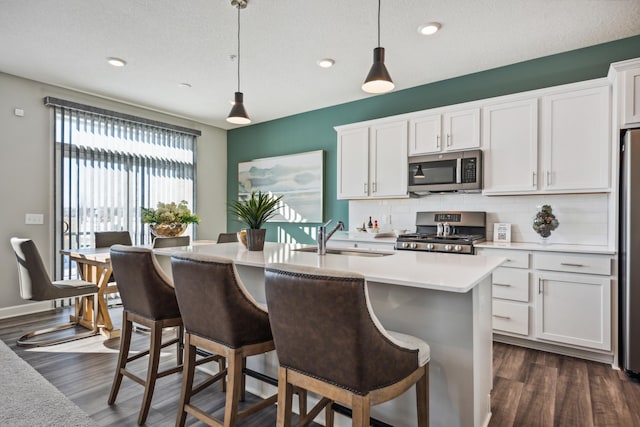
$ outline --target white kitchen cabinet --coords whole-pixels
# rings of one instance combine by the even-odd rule
[[[550,192],[577,192],[606,191],[610,189],[611,146],[610,121],[610,88],[608,84],[596,87],[542,96],[540,147],[542,151],[542,163],[540,180],[542,190]]]
[[[537,272],[536,328],[536,335],[539,339],[603,350],[611,350],[611,280],[607,277],[566,273],[544,272]]]
[[[438,153],[444,151],[455,151],[480,148],[480,108],[471,108],[470,109],[446,111],[439,114],[425,112],[425,116],[413,118],[409,122],[409,156]]]
[[[408,175],[407,148],[407,121],[402,121],[377,124],[358,128],[338,129],[337,149],[338,153],[338,173],[337,182],[339,199],[388,198],[407,197],[407,179]]]
[[[494,194],[532,192],[537,190],[538,150],[538,99],[533,99],[503,103],[482,107],[483,128],[484,194]]]
[[[623,91],[623,111],[624,123],[625,125],[637,123],[640,123],[640,68],[634,68],[624,72]]]

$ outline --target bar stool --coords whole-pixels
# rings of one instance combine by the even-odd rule
[[[327,410],[327,426],[333,425],[333,401],[352,408],[352,426],[370,426],[370,407],[394,399],[415,384],[416,388],[418,426],[425,427],[429,424],[428,384],[430,351],[427,343],[415,337],[385,330],[371,309],[366,282],[362,275],[311,267],[271,263],[265,270],[265,286],[270,320],[279,361],[277,427],[291,426],[291,403],[292,387],[298,386],[324,397],[297,425],[307,425],[325,406]]]
[[[184,426],[187,414],[193,415],[201,421],[212,426],[235,426],[238,421],[276,402],[277,393],[241,411],[237,411],[243,396],[245,383],[244,369],[247,357],[275,350],[266,309],[259,305],[246,289],[238,275],[233,260],[199,254],[181,254],[170,257],[177,299],[182,312],[185,329],[185,367],[176,426]],[[190,403],[191,397],[209,384],[193,387],[196,347],[223,356],[228,359],[226,401],[223,421],[214,418]],[[217,377],[208,381],[215,381]]]
[[[113,268],[118,276],[118,285],[123,305],[123,317],[119,356],[114,379],[107,404],[112,405],[116,400],[123,376],[127,377],[144,386],[145,390],[137,424],[144,424],[148,415],[155,386],[156,380],[165,376],[182,371],[183,352],[181,346],[183,331],[182,320],[171,281],[161,269],[150,249],[120,245],[113,245],[110,250],[110,257]],[[150,329],[150,349],[129,357],[133,322],[144,325]],[[177,348],[177,366],[158,372],[161,349],[174,344]],[[146,380],[126,369],[127,363],[149,355]],[[177,338],[162,343],[163,328],[178,327]]]

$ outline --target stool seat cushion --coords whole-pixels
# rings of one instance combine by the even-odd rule
[[[429,362],[430,358],[430,348],[428,344],[424,341],[416,337],[398,332],[394,331],[387,330],[388,335],[393,339],[394,344],[407,348],[412,349],[418,349],[418,358],[419,366],[424,366]]]

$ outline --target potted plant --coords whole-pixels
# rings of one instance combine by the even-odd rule
[[[192,213],[188,207],[188,202],[184,200],[177,204],[175,202],[167,203],[158,202],[156,209],[150,208],[142,208],[142,217],[143,223],[149,223],[153,235],[161,237],[174,237],[182,235],[189,224],[194,223],[196,224],[200,222],[200,218],[196,215]]]
[[[247,248],[251,251],[259,251],[263,250],[265,238],[266,230],[262,228],[263,224],[273,217],[277,212],[282,196],[276,197],[270,194],[259,191],[257,192],[253,191],[247,200],[240,200],[231,202],[229,206],[229,211],[236,216],[248,227],[247,231]]]

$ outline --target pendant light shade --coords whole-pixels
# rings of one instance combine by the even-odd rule
[[[416,172],[414,176],[416,178],[425,178],[425,176],[421,167],[421,165],[418,165]]]
[[[235,92],[234,103],[229,115],[226,120],[230,123],[235,124],[249,124],[251,121],[247,113],[243,103],[243,92]]]
[[[376,94],[383,93],[393,90],[395,86],[387,69],[384,63],[385,56],[385,52],[384,48],[380,46],[380,14],[381,0],[378,0],[378,47],[375,48],[373,52],[373,64],[362,86],[363,91]]]
[[[247,7],[248,0],[231,0],[232,6],[237,7],[238,13],[238,19],[237,52],[238,50],[237,59],[237,75],[238,89],[235,93],[233,106],[226,120],[230,123],[242,125],[252,123],[243,104],[243,94],[240,90],[240,10]]]

